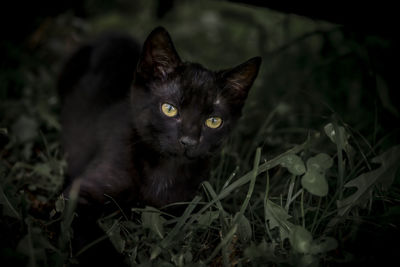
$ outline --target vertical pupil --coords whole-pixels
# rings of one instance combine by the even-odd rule
[[[212,124],[216,124],[217,122],[218,121],[214,118],[212,118]]]
[[[171,112],[172,108],[171,104],[170,106],[169,104],[167,107],[168,112]]]

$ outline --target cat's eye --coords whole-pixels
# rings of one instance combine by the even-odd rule
[[[214,129],[215,129],[221,126],[222,122],[222,118],[218,117],[211,117],[207,119],[205,123],[207,127]]]
[[[171,117],[175,117],[178,113],[178,109],[172,105],[167,103],[163,103],[161,107],[162,111],[166,116]]]

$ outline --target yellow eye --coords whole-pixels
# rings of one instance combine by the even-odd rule
[[[207,127],[214,129],[215,129],[221,126],[222,122],[222,119],[219,117],[211,117],[207,119],[205,123]]]
[[[177,108],[170,104],[166,103],[165,103],[163,104],[162,104],[161,108],[164,114],[169,117],[174,117],[176,116],[178,112]]]

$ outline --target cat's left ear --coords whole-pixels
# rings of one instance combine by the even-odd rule
[[[169,73],[173,72],[175,68],[181,64],[181,61],[175,49],[170,36],[168,32],[162,27],[158,27],[152,31],[146,40],[143,46],[140,58],[138,63],[137,70],[137,74],[141,75],[144,78],[158,78],[165,79]]]
[[[256,78],[262,61],[261,57],[254,57],[234,68],[220,72],[220,76],[222,80],[223,84],[223,90],[225,95],[235,104],[239,105],[243,105],[246,98],[250,89]]]

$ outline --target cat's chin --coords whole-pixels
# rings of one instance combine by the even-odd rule
[[[193,153],[186,150],[187,151],[182,151],[176,152],[178,151],[163,153],[166,156],[171,157],[178,160],[189,161],[194,161],[201,158],[202,157],[198,155]]]
[[[190,151],[185,151],[184,153],[184,157],[189,160],[195,160],[199,158],[199,156],[195,155],[194,154],[189,152]]]
[[[169,155],[177,159],[189,161],[193,161],[197,160],[201,158],[201,156],[194,153],[186,150],[179,153],[169,153]]]

